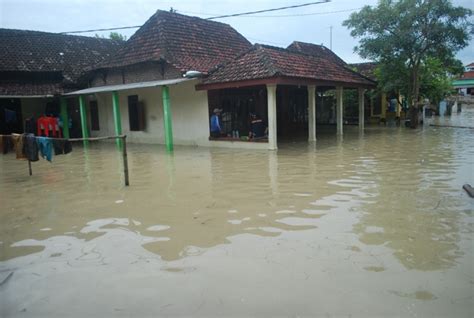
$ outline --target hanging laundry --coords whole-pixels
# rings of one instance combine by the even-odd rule
[[[37,121],[37,136],[49,136],[49,125],[48,118],[44,116],[40,117],[39,117]]]
[[[50,138],[44,137],[36,137],[36,139],[41,156],[51,162],[52,161],[53,149],[52,141]]]
[[[26,156],[24,152],[23,151],[24,136],[19,134],[12,134],[12,140],[16,154],[16,159],[26,159]]]
[[[70,153],[72,150],[72,146],[70,141],[69,140],[65,140],[53,139],[53,143],[54,153],[55,155],[66,154]]]
[[[49,117],[43,116],[37,119],[37,136],[50,136],[51,133],[53,137],[57,137],[58,134],[60,129],[59,130],[59,125],[56,118],[52,117]]]
[[[11,138],[11,136],[3,135],[4,136],[0,136],[0,152],[4,154],[6,154],[13,148]]]
[[[59,124],[57,118],[53,117],[47,117],[48,129],[48,130],[52,132],[52,136],[55,137],[61,137],[60,133]]]
[[[36,139],[36,137],[32,134],[26,134],[25,137],[23,144],[23,152],[25,153],[26,157],[29,161],[38,161],[39,159],[38,150],[39,152],[38,145]]]

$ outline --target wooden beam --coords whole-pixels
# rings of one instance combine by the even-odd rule
[[[236,88],[271,84],[284,85],[309,86],[307,85],[325,86],[329,86],[334,87],[339,86],[347,88],[371,88],[375,87],[375,83],[374,85],[358,83],[346,82],[329,81],[305,78],[290,77],[284,76],[278,76],[280,77],[275,77],[260,79],[253,79],[229,82],[211,83],[208,84],[204,83],[198,84],[195,86],[196,90],[209,90],[229,88]]]

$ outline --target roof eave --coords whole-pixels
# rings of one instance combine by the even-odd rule
[[[208,90],[230,88],[236,88],[269,84],[286,85],[300,85],[304,86],[308,85],[323,86],[341,86],[349,88],[364,88],[368,89],[376,87],[376,83],[364,82],[366,83],[358,82],[331,81],[319,79],[284,76],[275,76],[277,77],[272,77],[256,79],[250,79],[235,81],[231,81],[208,83],[201,83],[196,85],[196,90]]]

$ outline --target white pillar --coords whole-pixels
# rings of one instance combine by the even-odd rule
[[[358,97],[359,115],[359,128],[360,130],[364,130],[364,121],[365,119],[364,112],[365,104],[364,106],[365,99],[364,97],[365,93],[365,89],[361,88],[358,88]]]
[[[273,150],[277,150],[277,120],[276,115],[277,117],[276,106],[276,84],[266,84],[267,91],[268,125],[268,149]]]
[[[308,141],[316,141],[316,97],[315,92],[316,94],[316,89],[315,85],[309,85],[307,86],[308,94]]]
[[[343,89],[341,86],[337,86],[339,87],[336,87],[336,107],[337,127],[337,134],[342,136],[343,132]]]

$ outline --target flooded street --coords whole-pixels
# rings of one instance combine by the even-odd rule
[[[474,184],[474,130],[424,126],[417,130],[394,127],[368,127],[362,136],[355,127],[346,127],[344,138],[336,138],[335,132],[319,134],[317,143],[297,142],[280,144],[277,152],[265,151],[176,147],[174,154],[167,154],[163,146],[128,144],[131,187],[123,187],[122,158],[113,143],[94,143],[85,151],[77,143],[70,155],[54,157],[52,164],[44,160],[33,164],[33,176],[29,178],[27,162],[15,160],[13,153],[0,157],[0,283],[0,317],[17,317],[202,316],[268,316],[378,317],[387,316],[416,317],[472,317],[474,313],[474,200],[461,189],[464,183]],[[428,120],[440,124],[474,126],[474,109],[464,108],[462,114]]]

